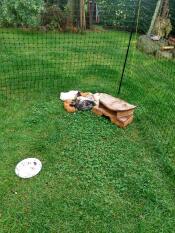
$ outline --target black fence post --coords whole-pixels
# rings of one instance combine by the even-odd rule
[[[132,37],[134,32],[137,32],[138,28],[136,27],[138,27],[137,23],[138,25],[139,10],[140,10],[141,0],[137,0],[136,2],[137,2],[135,9],[134,16],[134,27],[132,27],[129,38],[128,45],[125,57],[125,61],[124,62],[121,76],[118,90],[118,95],[120,94],[122,85],[125,72],[128,59],[129,52],[131,45]]]
[[[123,67],[121,76],[119,85],[118,94],[119,96],[120,93],[123,81],[123,79],[125,72],[126,66],[128,59],[129,52],[131,44],[133,33],[133,29],[130,34],[129,40],[128,43],[127,51],[125,57],[125,59]]]

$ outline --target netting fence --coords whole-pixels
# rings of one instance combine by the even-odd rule
[[[72,88],[79,87],[87,88],[97,87],[105,90],[106,82],[111,82],[116,89],[117,82],[121,74],[127,50],[128,43],[130,36],[128,32],[135,29],[136,1],[126,1],[124,5],[122,1],[90,1],[86,2],[82,1],[70,1],[62,2],[58,1],[53,4],[45,3],[45,11],[39,15],[40,21],[37,26],[30,26],[31,22],[25,22],[25,19],[19,17],[18,22],[9,21],[4,17],[0,35],[1,45],[1,79],[0,88],[6,90],[13,90],[24,91],[25,88],[28,89],[50,86],[57,88],[71,87]],[[34,17],[32,11],[28,17]],[[83,4],[83,10],[81,10],[81,4]]]
[[[170,148],[166,146],[174,140],[174,88],[175,64],[172,54],[172,59],[158,58],[140,51],[136,47],[140,34],[146,34],[149,28],[158,1],[114,0],[70,1],[33,1],[34,8],[26,2],[22,3],[17,1],[14,9],[14,1],[1,1],[0,5],[1,9],[0,48],[0,90],[3,96],[12,93],[21,93],[25,94],[30,93],[33,89],[37,91],[47,89],[51,92],[54,90],[58,92],[62,90],[79,89],[102,92],[103,91],[116,95],[121,84],[121,96],[139,105],[136,126],[141,129],[143,133],[143,141],[145,133],[152,138],[152,127],[155,128],[155,139],[153,143],[159,150],[159,139],[163,137],[165,145],[165,154]],[[175,2],[170,0],[170,15],[172,27],[172,36],[175,32],[175,14],[174,10]],[[24,14],[23,9],[27,9],[26,14]],[[141,118],[144,123],[140,124]],[[169,163],[167,159],[167,167]]]
[[[174,116],[175,84],[174,86],[175,76],[175,61],[169,57],[167,51],[167,57],[162,59],[162,56],[157,56],[157,52],[146,51],[148,49],[142,46],[141,53],[138,48],[138,41],[141,36],[147,34],[152,19],[155,12],[155,9],[158,1],[146,1],[142,0],[140,4],[140,9],[138,13],[138,22],[137,29],[138,33],[134,39],[130,50],[131,62],[128,62],[127,69],[123,84],[122,95],[128,98],[129,96],[135,101],[139,99],[140,123],[137,127],[143,132],[143,141],[147,144],[148,148],[154,147],[157,158],[161,158],[161,166],[165,163],[168,174],[173,175],[174,171],[172,164],[174,151],[173,147],[175,139],[175,125],[173,121]],[[172,27],[171,35],[175,35],[175,26],[174,22],[175,18],[175,1],[169,1],[170,8],[169,10]],[[152,139],[152,143],[150,143],[150,138]],[[135,45],[137,49],[135,51]],[[132,57],[131,54],[135,54]],[[144,52],[148,52],[148,54]],[[144,114],[144,121],[143,117]]]

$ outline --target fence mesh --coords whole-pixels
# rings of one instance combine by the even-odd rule
[[[8,91],[15,90],[22,93],[26,89],[31,90],[46,87],[63,88],[79,88],[105,90],[107,83],[111,83],[111,87],[116,88],[117,82],[120,78],[130,36],[129,32],[135,28],[136,1],[130,1],[124,4],[122,1],[106,1],[105,5],[102,1],[90,1],[86,3],[83,1],[85,11],[84,18],[80,20],[81,11],[79,8],[80,1],[75,1],[75,5],[71,11],[72,17],[67,9],[64,13],[60,13],[61,10],[56,5],[48,6],[48,12],[41,14],[41,23],[37,28],[25,26],[15,28],[10,24],[6,27],[3,25],[0,32],[1,50],[1,68],[0,89]],[[72,5],[71,0],[68,5]]]
[[[130,98],[139,104],[138,125],[139,131],[141,132],[140,137],[142,134],[142,139],[147,146],[151,148],[153,147],[155,152],[155,159],[160,159],[160,166],[163,167],[163,163],[166,167],[167,173],[172,175],[174,172],[173,161],[175,134],[174,136],[175,129],[174,118],[175,84],[175,61],[169,57],[164,58],[151,54],[149,55],[139,51],[138,44],[139,37],[147,33],[151,20],[153,16],[157,1],[141,1],[138,25],[138,30],[139,32],[133,40],[132,46],[130,50],[130,60],[129,58],[127,69],[122,88],[122,95],[126,98]],[[174,34],[174,19],[175,21],[174,7],[175,1],[170,1],[170,16],[173,30],[172,35]]]
[[[16,25],[13,21],[7,22],[6,18],[1,18],[0,39],[1,46],[0,61],[0,92],[6,95],[10,93],[21,93],[25,95],[33,90],[37,91],[47,89],[52,92],[57,91],[73,89],[80,89],[100,92],[104,91],[112,94],[116,94],[119,88],[122,71],[125,71],[122,84],[122,96],[136,103],[144,109],[150,119],[145,121],[149,124],[154,125],[158,128],[162,137],[165,137],[164,131],[168,131],[166,125],[173,125],[174,85],[174,60],[160,59],[151,55],[147,55],[137,49],[137,40],[141,34],[146,34],[152,19],[155,9],[157,1],[133,1],[93,0],[91,1],[69,1],[65,3],[64,1],[46,2],[45,5],[46,10],[39,14],[40,24],[34,27],[28,26],[20,22]],[[175,21],[174,12],[174,1],[170,1],[170,14],[172,25],[174,30]],[[162,117],[159,123],[155,121],[159,114],[168,117]],[[127,53],[130,40],[132,38],[128,59]],[[166,133],[172,135],[172,128]],[[126,61],[126,70],[123,69]],[[153,127],[148,124],[148,128]],[[1,24],[4,19],[5,23]],[[160,123],[160,127],[156,126]]]
[[[1,184],[0,193],[1,198],[0,213],[0,227],[3,233],[10,232],[10,228],[14,232],[148,232],[173,232],[174,226],[174,180],[175,170],[174,165],[175,143],[175,46],[171,50],[157,47],[157,43],[164,43],[160,46],[167,47],[169,37],[175,38],[175,0],[170,0],[170,15],[172,30],[169,36],[155,42],[147,35],[158,1],[154,0],[46,0],[32,0],[28,1],[14,0],[0,0],[0,158]],[[60,91],[75,90],[98,92],[104,92],[123,99],[137,106],[134,115],[134,122],[125,129],[119,129],[102,117],[98,118],[90,112],[81,112],[74,114],[69,114],[63,109],[63,104],[59,99]],[[21,160],[26,156],[38,156],[44,164],[42,174],[28,182],[22,181],[14,177],[14,165]]]

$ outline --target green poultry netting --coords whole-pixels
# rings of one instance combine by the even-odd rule
[[[0,188],[1,203],[0,208],[0,228],[3,233],[10,232],[24,233],[66,232],[111,232],[127,232],[174,232],[174,181],[175,169],[174,165],[175,141],[175,0],[25,0],[0,0],[0,160],[0,169],[1,173]],[[59,99],[60,92],[65,91],[76,90],[87,92],[103,92],[123,99],[137,106],[134,115],[134,122],[125,129],[119,129],[106,119],[96,117],[92,112],[81,112],[70,114],[64,111],[63,105]],[[20,160],[31,156],[36,157],[42,161],[43,167],[41,174],[28,182],[23,182],[14,175],[13,169]]]

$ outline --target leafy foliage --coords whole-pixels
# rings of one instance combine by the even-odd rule
[[[41,20],[41,24],[46,30],[50,30],[67,31],[73,31],[74,19],[75,18],[74,11],[74,6],[70,0],[62,9],[61,6],[60,6],[56,4],[56,5],[49,4],[45,5],[45,8],[42,14]]]
[[[98,5],[100,10],[100,18],[101,22],[107,25],[118,27],[124,27],[129,28],[133,23],[134,18],[135,14],[136,1],[134,0],[97,0]]]
[[[134,26],[133,22],[134,22],[135,15],[137,12],[139,1],[135,0],[95,0],[98,4],[99,9],[100,13],[100,19],[101,23],[106,25],[111,26],[118,28],[129,29],[133,27]],[[157,1],[155,0],[142,0],[141,3],[140,7],[139,20],[139,31],[146,33],[150,25],[152,17],[154,13],[155,8]],[[174,12],[173,10],[175,5],[174,1],[170,1],[170,15],[171,21],[175,32],[175,19]]]
[[[69,0],[44,0],[47,6],[51,6],[56,5],[57,6],[62,10],[64,10],[65,6],[66,6]],[[76,0],[72,0],[70,1],[74,1]]]
[[[175,5],[175,1],[170,1],[170,17],[173,29],[172,33],[175,35],[175,11],[174,13]]]
[[[35,26],[39,25],[40,21],[40,14],[44,7],[44,1],[42,0],[29,0],[31,1],[25,0],[2,0],[0,6],[0,25],[5,26]]]
[[[47,28],[45,29],[54,30],[62,30],[64,23],[65,25],[65,21],[64,12],[56,5],[48,5],[50,6],[46,6],[44,12],[42,14],[42,21],[41,19],[42,23],[41,24]]]

